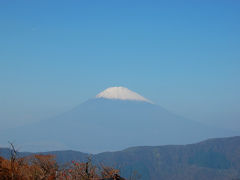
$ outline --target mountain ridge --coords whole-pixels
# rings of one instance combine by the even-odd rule
[[[185,145],[175,145],[153,146],[149,146],[131,147],[120,151],[110,152],[106,152],[95,154],[88,154],[77,151],[63,151],[43,152],[40,154],[51,154],[56,155],[57,163],[65,163],[73,160],[82,161],[87,161],[88,156],[91,156],[94,164],[102,164],[120,169],[122,176],[129,177],[132,172],[137,171],[141,176],[141,180],[165,180],[171,179],[198,180],[223,180],[236,179],[240,177],[240,136],[235,136],[233,137],[228,137],[208,139],[197,143]],[[32,155],[34,153],[20,152],[20,156]],[[2,155],[3,149],[0,147],[0,156]],[[5,150],[5,158],[6,156],[6,149]]]

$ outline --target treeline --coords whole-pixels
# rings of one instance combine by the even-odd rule
[[[119,170],[110,167],[106,167],[102,165],[99,167],[92,165],[90,158],[87,162],[79,162],[73,161],[60,167],[57,163],[53,155],[41,155],[41,154],[18,158],[17,153],[14,148],[11,152],[11,156],[10,159],[6,159],[0,156],[0,180],[125,180],[119,174]]]

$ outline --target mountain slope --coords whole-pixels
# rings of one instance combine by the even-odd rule
[[[129,176],[129,171],[135,170],[143,175],[143,179],[166,180],[173,179],[196,180],[207,179],[211,180],[232,179],[240,177],[239,171],[240,169],[240,137],[232,137],[230,138],[212,139],[195,144],[185,145],[160,146],[156,147],[136,147],[127,149],[123,151],[111,153],[103,153],[96,155],[96,159],[101,162],[112,166],[117,163],[117,167],[120,167],[123,173],[126,177]]]
[[[159,146],[132,147],[122,151],[112,152],[108,152],[92,155],[92,158],[95,164],[103,163],[105,165],[113,166],[120,169],[123,176],[128,177],[132,172],[137,171],[144,180],[186,180],[222,180],[237,179],[240,175],[240,136],[236,137],[212,139],[195,144],[183,145]],[[57,160],[60,164],[74,160],[84,161],[90,155],[74,151],[59,151],[57,152],[47,152],[44,154],[52,154],[56,155]],[[0,155],[2,155],[3,150],[0,148]],[[21,154],[19,155],[28,155],[27,153]],[[6,157],[6,148],[4,151]]]
[[[85,102],[70,111],[51,119],[5,132],[0,132],[0,142],[4,142],[13,141],[21,145],[23,151],[44,151],[66,149],[80,150],[84,152],[97,153],[105,151],[114,151],[126,148],[132,146],[153,145],[176,144],[183,144],[196,142],[205,139],[215,137],[221,137],[235,135],[234,133],[225,130],[209,127],[199,123],[185,119],[174,114],[157,105],[151,103],[145,98],[123,87],[119,88],[110,88],[110,91],[106,90],[101,93],[96,97]]]
[[[156,105],[144,102],[131,101],[113,100],[101,98],[99,99],[93,99],[86,102],[73,109],[73,110],[55,118],[47,121],[44,121],[14,130],[14,132],[9,131],[0,136],[8,141],[8,140],[17,142],[25,150],[42,151],[49,150],[68,149],[81,150],[85,152],[92,152],[92,153],[117,150],[126,148],[131,146],[152,145],[175,144],[184,144],[199,141],[211,137],[217,137],[229,135],[233,135],[231,133],[213,128],[208,127],[196,122],[184,119],[175,115]],[[35,149],[33,145],[39,141],[43,144],[37,144]],[[40,149],[40,146],[45,147],[45,149]],[[30,149],[27,145],[30,144]]]

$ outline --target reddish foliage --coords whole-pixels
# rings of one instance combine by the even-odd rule
[[[72,161],[70,165],[62,169],[58,167],[53,155],[34,155],[29,157],[21,158],[16,158],[16,156],[12,156],[10,160],[5,159],[0,156],[0,179],[3,180],[102,180],[106,179],[113,180],[125,180],[119,176],[119,171],[112,168],[102,166],[100,170],[95,166],[91,165],[91,161],[84,163]]]

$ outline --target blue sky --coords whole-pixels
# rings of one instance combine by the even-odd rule
[[[47,118],[68,110],[95,95],[109,86],[124,86],[137,92],[156,103],[174,112],[191,119],[218,126],[240,130],[240,94],[240,22],[240,2],[231,0],[205,1],[144,1],[114,0],[38,0],[0,1],[0,117],[1,129]]]

